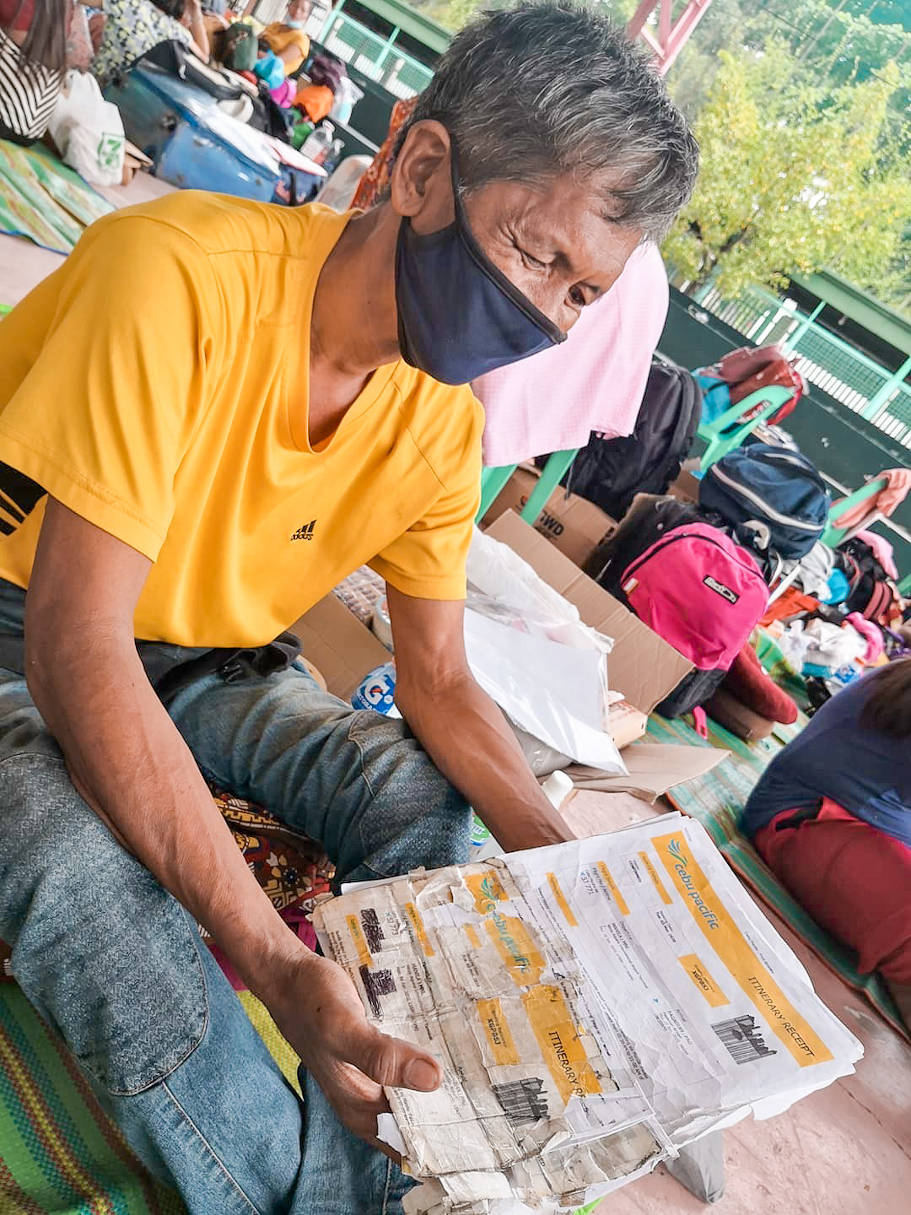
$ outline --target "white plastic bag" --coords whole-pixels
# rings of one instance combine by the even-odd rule
[[[347,125],[350,121],[354,106],[363,98],[364,93],[349,77],[343,76],[340,81],[336,90],[332,107],[329,116],[332,120]]]
[[[583,623],[576,607],[545,582],[526,561],[505,544],[475,528],[467,559],[468,607],[505,623],[520,625],[527,632],[578,649],[592,649],[606,655],[610,652],[614,641]]]
[[[83,72],[69,71],[49,123],[49,132],[64,161],[91,184],[110,186],[120,184],[123,177],[125,138],[121,116],[116,106],[104,100],[95,77]]]

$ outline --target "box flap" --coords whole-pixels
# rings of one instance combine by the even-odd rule
[[[542,534],[577,566],[582,566],[606,536],[616,529],[617,522],[593,503],[558,486],[551,494],[534,525],[535,530]],[[519,466],[497,496],[484,517],[482,525],[485,529],[510,509],[520,512],[525,505],[539,478],[537,469]]]
[[[627,792],[652,803],[671,789],[707,773],[729,756],[729,752],[720,748],[690,745],[637,742],[624,749],[623,758],[628,770],[626,774],[608,774],[574,764],[566,770],[576,787],[611,792]]]
[[[290,630],[300,638],[304,655],[319,669],[326,681],[328,690],[346,701],[367,673],[391,659],[391,655],[380,642],[350,611],[335,595],[331,593],[321,600],[293,625]]]
[[[487,530],[487,534],[505,543],[532,566],[541,578],[576,606],[583,621],[590,626],[614,638],[615,646],[608,658],[609,687],[623,693],[625,698],[643,712],[649,712],[674,689],[693,668],[691,663],[579,569],[542,536],[511,511],[499,517]]]

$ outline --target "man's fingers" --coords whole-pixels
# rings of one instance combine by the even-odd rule
[[[408,1088],[419,1091],[432,1091],[438,1087],[442,1079],[442,1069],[432,1056],[407,1042],[384,1034],[365,1023],[358,1032],[351,1035],[343,1057],[376,1083],[383,1086]]]

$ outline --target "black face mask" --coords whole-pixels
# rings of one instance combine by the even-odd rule
[[[565,340],[566,335],[522,293],[482,251],[470,229],[460,199],[454,146],[451,155],[455,221],[444,229],[422,236],[414,232],[407,216],[401,220],[396,251],[396,297],[400,351],[405,361],[443,383],[463,384],[497,368],[530,356]]]

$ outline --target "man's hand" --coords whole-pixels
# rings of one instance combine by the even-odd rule
[[[407,1042],[387,1036],[369,1024],[354,985],[338,965],[319,955],[311,954],[299,960],[268,993],[262,994],[281,1032],[298,1053],[304,1066],[311,1072],[344,1125],[361,1138],[391,1155],[390,1149],[376,1140],[377,1115],[389,1109],[381,1086],[403,1087],[426,1092],[437,1088],[442,1078],[441,1066],[430,1055]]]

